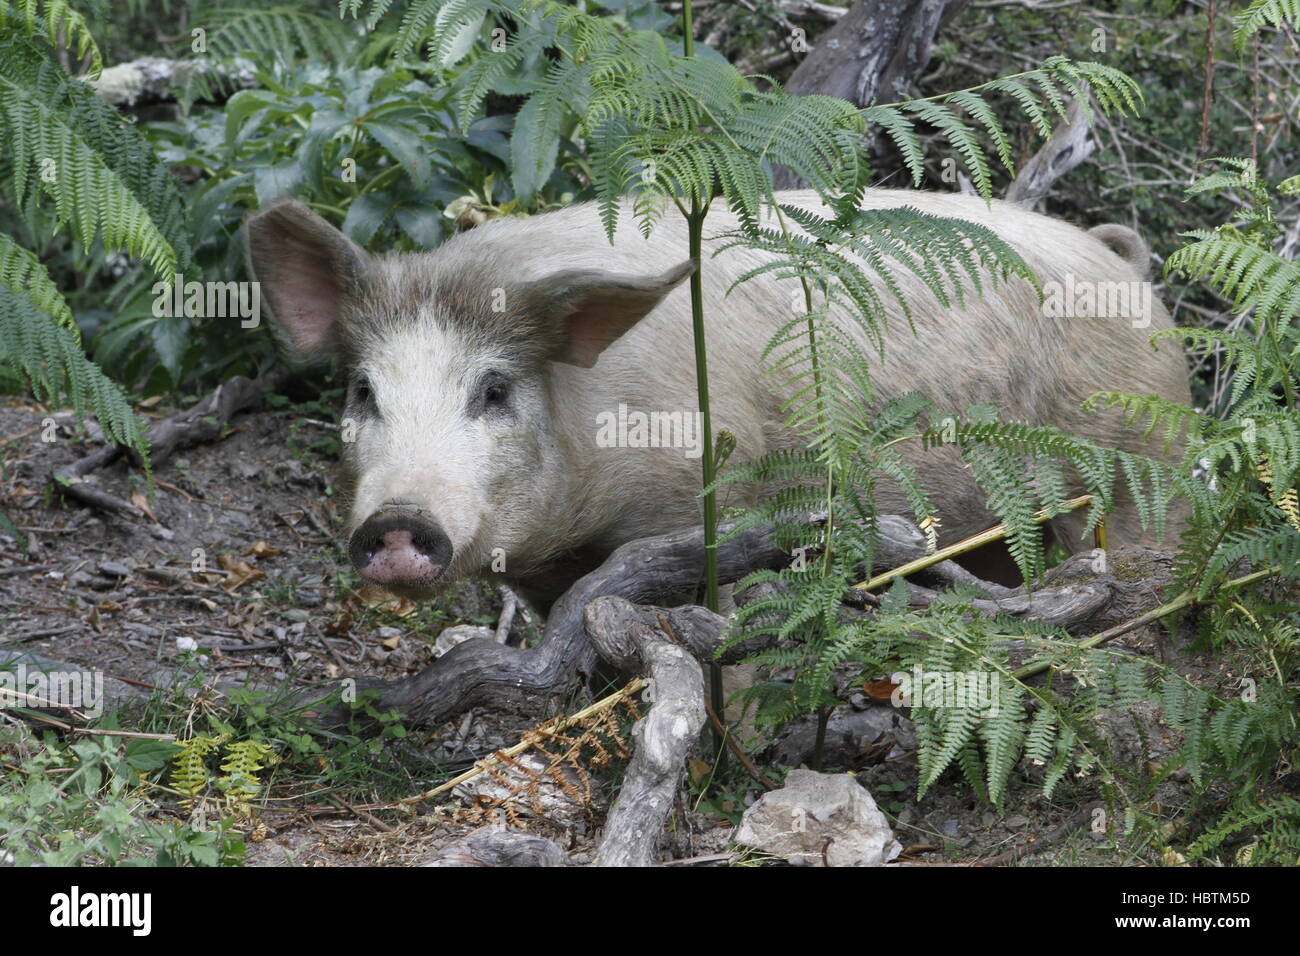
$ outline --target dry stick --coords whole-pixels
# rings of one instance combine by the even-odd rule
[[[769,791],[777,789],[781,786],[769,778],[756,767],[732,734],[728,730],[706,699],[705,708],[708,718],[714,727],[741,764],[759,784]]]
[[[1213,100],[1214,84],[1213,74],[1216,52],[1217,0],[1209,0],[1207,15],[1206,44],[1206,56],[1204,64],[1204,75],[1200,134],[1197,146],[1197,157],[1203,157],[1207,151],[1210,125],[1210,114]]]
[[[1083,649],[1096,648],[1116,638],[1183,608],[1196,604],[1198,600],[1192,592],[1185,591],[1173,600],[1130,621],[1098,633],[1078,642],[1076,646]],[[1267,568],[1225,582],[1219,586],[1220,590],[1239,587],[1278,574],[1278,568]],[[1013,671],[1012,678],[1020,681],[1051,668],[1050,662],[1041,662]]]
[[[514,757],[534,747],[540,735],[558,733],[595,714],[612,707],[648,686],[648,682],[641,678],[635,678],[618,691],[567,717],[559,718],[540,727],[528,735],[534,739],[527,739],[507,749],[498,751],[481,761],[476,762],[474,767],[441,785],[423,793],[398,800],[396,805],[409,805],[427,800],[483,773],[495,766],[504,762],[503,758]]]
[[[218,438],[222,430],[234,415],[260,402],[264,391],[278,391],[294,374],[284,367],[277,366],[255,379],[237,376],[226,381],[191,408],[154,423],[147,430],[151,464],[155,469],[165,463],[176,450]],[[144,513],[134,505],[86,481],[87,475],[120,459],[126,451],[125,446],[107,445],[86,456],[55,471],[53,477],[62,493],[84,504],[111,512],[140,516]]]
[[[4,577],[44,571],[53,569],[56,565],[48,564],[43,565],[24,565],[10,568],[0,569],[0,577]]]
[[[326,799],[333,803],[339,808],[350,812],[355,816],[363,820],[382,832],[389,833],[396,832],[396,828],[384,822],[368,812],[352,805],[341,799],[327,794]]]
[[[891,570],[854,585],[855,589],[870,590],[898,578],[913,574],[953,557],[963,554],[1004,537],[1008,530],[1006,524],[1000,524],[984,531]],[[1041,523],[1093,502],[1093,495],[1083,495],[1063,503],[1064,511],[1039,511],[1034,517],[1035,522]]]
[[[42,629],[13,635],[5,640],[11,644],[17,644],[36,639],[52,637],[78,630],[86,625],[80,624],[74,624],[57,627]]]

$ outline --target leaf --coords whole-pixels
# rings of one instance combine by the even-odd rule
[[[149,504],[148,498],[144,493],[137,489],[131,491],[130,499],[131,503],[150,518],[155,524],[159,523]]]
[[[257,169],[254,173],[254,184],[259,206],[265,207],[282,197],[293,194],[303,182],[304,176],[301,163],[296,159],[292,159],[269,167]]]
[[[245,562],[239,560],[229,555],[223,554],[218,557],[219,566],[228,573],[221,586],[226,591],[232,593],[245,584],[268,577],[265,572]]]
[[[448,13],[454,14],[456,5],[452,4],[441,8],[435,22],[439,32],[439,45],[441,49],[440,64],[444,69],[449,69],[457,64],[470,51],[477,39],[486,15],[486,9],[481,9],[472,13],[463,21],[449,27],[445,21],[452,20]]]
[[[517,197],[525,198],[533,195],[545,185],[555,166],[559,144],[558,110],[545,108],[547,103],[542,96],[533,96],[517,114],[511,141],[511,162],[512,184]]]
[[[182,748],[171,741],[139,738],[129,740],[125,750],[125,761],[134,769],[142,773],[147,773],[164,768]]]
[[[342,227],[343,232],[360,245],[367,246],[383,224],[393,205],[391,197],[384,193],[373,193],[359,195],[350,205]]]
[[[441,243],[444,232],[444,218],[435,206],[418,207],[404,206],[396,210],[395,217],[398,224],[402,229],[416,244],[425,249],[433,249]]]
[[[428,157],[430,151],[428,146],[418,134],[410,129],[396,124],[371,121],[365,124],[364,128],[404,169],[416,187],[422,189],[427,187],[432,179],[432,170]]]

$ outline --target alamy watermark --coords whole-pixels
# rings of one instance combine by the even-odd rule
[[[1053,280],[1043,283],[1042,313],[1046,318],[1118,318],[1130,320],[1133,328],[1148,328],[1152,320],[1153,294],[1151,282],[1142,280],[1112,281],[1076,280],[1072,273],[1066,273],[1064,282]]]
[[[103,672],[77,669],[61,670],[41,670],[19,663],[8,669],[0,670],[0,709],[11,707],[38,709],[75,709],[92,718],[102,717],[104,701]]]
[[[648,412],[630,408],[621,402],[616,411],[605,411],[597,414],[597,446],[603,448],[683,448],[687,458],[700,458],[703,450],[703,420],[700,411],[656,411]]]
[[[155,297],[151,313],[158,318],[238,318],[242,329],[256,329],[260,324],[260,283],[256,281],[238,282],[201,281],[193,280],[186,282],[182,273],[177,273],[171,283],[161,281],[154,284],[150,291]]]

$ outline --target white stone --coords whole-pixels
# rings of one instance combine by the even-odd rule
[[[736,843],[782,857],[796,866],[879,866],[895,858],[902,850],[885,818],[866,789],[849,774],[830,775],[800,769],[790,772],[783,788],[767,793],[746,810],[735,836]]]

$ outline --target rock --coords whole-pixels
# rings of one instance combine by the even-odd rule
[[[570,863],[564,852],[554,843],[541,837],[523,832],[501,829],[478,831],[439,850],[437,855],[418,865],[426,867],[511,867],[564,866]]]
[[[786,858],[791,864],[801,866],[880,866],[894,858],[902,851],[886,819],[870,795],[852,776],[845,774],[829,775],[806,770],[794,770],[789,775],[783,788],[767,793],[745,812],[735,837],[736,843]]]
[[[494,639],[494,629],[485,626],[465,625],[457,625],[443,630],[435,642],[434,649],[435,656],[441,656],[452,648],[465,641],[474,638]]]
[[[126,564],[119,562],[106,560],[99,563],[98,568],[99,572],[103,575],[112,578],[124,578],[130,576],[131,570]]]
[[[871,706],[861,710],[842,706],[834,709],[828,722],[823,757],[823,765],[858,768],[869,758],[877,760],[894,757],[916,748],[913,724],[893,707]],[[814,714],[792,721],[779,736],[770,751],[770,762],[780,765],[796,767],[811,760],[815,747],[817,719]]]

